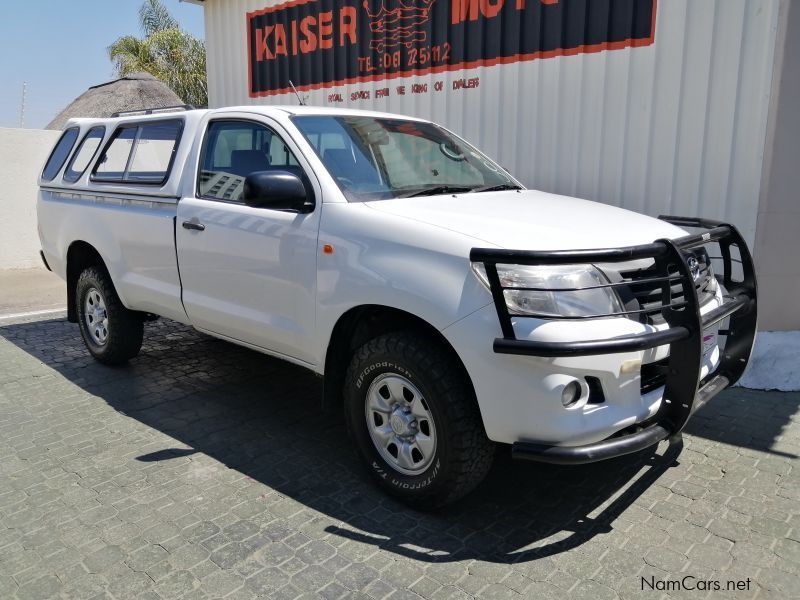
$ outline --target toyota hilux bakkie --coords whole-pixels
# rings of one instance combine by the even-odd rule
[[[527,189],[486,155],[446,129],[428,121],[382,113],[318,108],[249,106],[206,110],[146,111],[103,119],[73,119],[67,124],[40,177],[38,215],[43,261],[67,282],[69,320],[78,324],[88,351],[100,362],[116,366],[138,355],[144,322],[156,315],[188,324],[205,333],[302,365],[324,378],[324,404],[344,408],[347,429],[365,466],[384,489],[419,507],[441,506],[464,495],[486,476],[497,444],[509,444],[516,458],[567,464],[596,461],[638,451],[679,434],[693,412],[740,377],[748,361],[756,329],[756,282],[748,246],[734,226],[699,218],[649,217],[608,205]]]

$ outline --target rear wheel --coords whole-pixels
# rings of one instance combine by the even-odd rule
[[[491,466],[495,446],[486,437],[474,393],[465,373],[453,356],[436,342],[418,334],[401,332],[383,335],[370,341],[357,351],[349,367],[345,384],[345,406],[348,429],[358,451],[376,482],[390,493],[419,508],[430,509],[445,505],[464,496],[482,481]]]
[[[141,314],[126,308],[119,299],[108,273],[101,267],[93,266],[84,270],[78,278],[75,297],[79,325],[84,343],[93,357],[103,364],[112,365],[123,364],[138,354],[142,344],[143,334],[143,319]]]

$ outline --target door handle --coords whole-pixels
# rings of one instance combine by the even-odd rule
[[[201,231],[205,230],[205,226],[200,223],[192,221],[185,221],[181,224],[184,229],[191,230]]]

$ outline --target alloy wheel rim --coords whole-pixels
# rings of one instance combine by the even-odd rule
[[[90,337],[93,343],[98,346],[103,346],[107,343],[109,334],[108,327],[108,316],[104,299],[101,293],[95,288],[90,288],[85,296],[84,305],[84,320]]]
[[[436,453],[436,431],[431,411],[427,402],[419,389],[406,378],[397,374],[382,374],[374,380],[367,391],[365,406],[367,426],[372,442],[384,460],[400,473],[407,475],[416,475],[425,471],[430,465]]]

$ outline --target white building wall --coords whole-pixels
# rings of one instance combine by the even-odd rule
[[[785,337],[780,339],[800,341],[800,313],[792,300],[800,296],[800,263],[796,246],[797,233],[800,229],[800,171],[798,167],[798,150],[800,142],[800,39],[796,34],[800,29],[800,3],[793,0],[785,0],[782,4],[782,15],[779,25],[772,94],[761,190],[761,198],[755,247],[756,266],[759,288],[759,326],[769,330],[796,330],[795,338]],[[780,366],[777,362],[768,373],[772,374]],[[800,379],[800,370],[794,368],[795,374]],[[788,356],[798,356],[787,351]]]
[[[485,150],[530,187],[596,200],[651,214],[687,214],[727,220],[737,224],[750,243],[754,242],[778,14],[779,0],[660,0],[657,4],[655,43],[650,46],[567,56],[390,80],[389,85],[444,81],[446,91],[375,99],[374,89],[388,85],[381,81],[302,92],[309,104],[326,105],[329,93],[342,92],[347,107],[376,109],[425,117],[444,124]],[[210,106],[265,103],[296,104],[294,94],[250,99],[248,92],[246,32],[246,12],[281,3],[271,0],[205,0]],[[466,77],[480,77],[479,89],[454,91],[449,82]],[[372,89],[371,100],[349,102],[350,91]]]
[[[42,266],[41,260],[38,254],[40,247],[37,229],[36,212],[36,204],[38,189],[37,180],[47,158],[61,132],[45,130],[0,128],[0,188],[3,198],[0,204],[0,269],[23,268]]]

